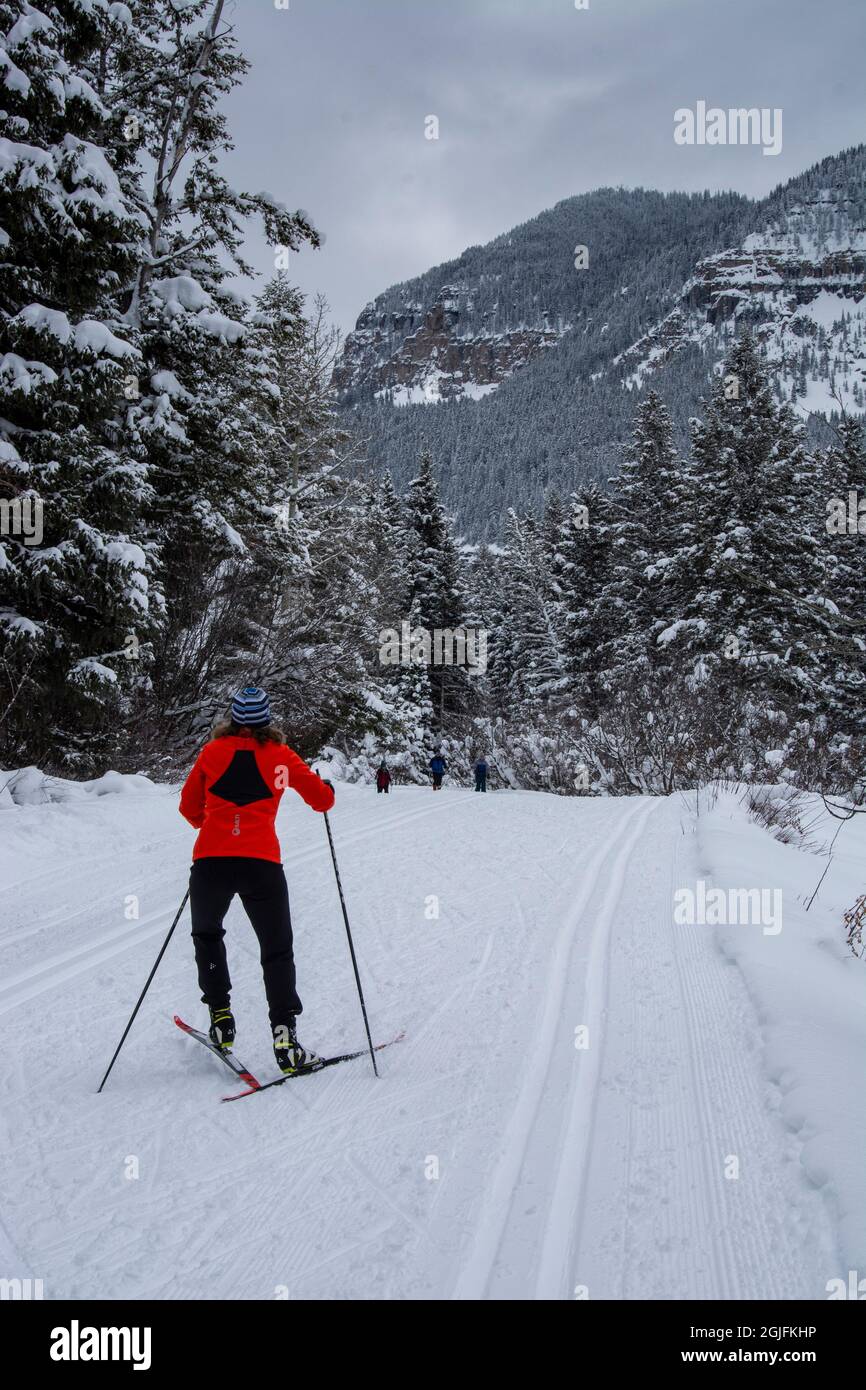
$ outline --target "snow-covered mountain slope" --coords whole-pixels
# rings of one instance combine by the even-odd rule
[[[665,319],[614,361],[629,369],[628,386],[641,385],[648,375],[691,343],[706,353],[711,362],[720,360],[731,340],[744,324],[753,332],[774,375],[778,391],[803,413],[866,410],[866,223],[847,188],[828,185],[784,210],[774,209],[764,229],[745,238],[741,246],[703,260],[683,288],[677,305]]]
[[[340,786],[332,822],[374,1033],[380,1039],[406,1028],[406,1040],[381,1055],[379,1081],[363,1059],[223,1107],[218,1098],[234,1089],[228,1071],[170,1023],[173,1012],[202,1023],[185,914],[103,1095],[95,1091],[185,888],[192,833],[176,814],[177,791],[135,784],[119,798],[107,784],[73,800],[0,808],[0,879],[7,908],[0,932],[0,998],[6,1063],[0,1124],[0,1246],[4,1275],[43,1278],[46,1298],[562,1298],[825,1298],[827,1282],[866,1261],[856,1210],[866,1206],[856,1127],[863,1087],[863,965],[838,950],[840,908],[849,904],[866,844],[860,826],[845,827],[826,886],[808,918],[793,903],[816,879],[823,861],[779,846],[732,807],[717,806],[698,837],[682,799],[573,800],[540,794],[397,788],[388,799],[360,786]],[[326,1053],[362,1043],[364,1036],[322,822],[294,798],[284,798],[279,825],[292,897],[305,1038]],[[673,891],[733,865],[770,883],[784,870],[786,917],[781,937],[744,926],[734,968],[714,929],[674,924]],[[274,1073],[255,939],[237,903],[227,924],[240,1057],[263,1078]],[[740,1177],[725,1176],[736,1154]]]
[[[866,402],[866,145],[829,157],[758,202],[728,194],[658,194],[647,190],[605,189],[565,201],[521,227],[380,295],[365,310],[346,342],[334,376],[347,418],[368,442],[372,462],[390,470],[398,487],[409,483],[424,447],[431,451],[447,502],[473,538],[501,540],[508,508],[541,512],[552,489],[564,495],[587,480],[605,484],[618,469],[642,388],[653,385],[667,402],[682,443],[731,338],[743,325],[752,329],[771,368],[778,397],[794,404],[823,443],[828,413],[863,413]]]
[[[383,292],[364,308],[334,370],[334,384],[347,404],[378,398],[395,405],[471,399],[528,370],[549,350],[568,343],[587,361],[598,351],[603,363],[636,339],[635,326],[649,327],[667,307],[700,256],[722,247],[751,228],[754,204],[733,194],[706,196],[605,188],[566,200],[485,245],[468,248],[463,255]],[[435,376],[436,390],[423,388]]]

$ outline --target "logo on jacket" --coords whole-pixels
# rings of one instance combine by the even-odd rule
[[[240,750],[235,752],[229,765],[223,774],[209,788],[210,793],[229,803],[239,806],[245,806],[258,801],[272,798],[274,794],[262,775],[252,750]]]

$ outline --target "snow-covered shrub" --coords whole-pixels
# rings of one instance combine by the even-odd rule
[[[846,941],[853,954],[859,958],[863,958],[866,953],[866,947],[863,942],[863,930],[866,925],[866,892],[858,897],[854,904],[844,915],[843,919],[846,930]]]
[[[814,804],[806,794],[798,789],[787,785],[772,784],[748,788],[746,796],[746,804],[750,817],[782,842],[803,849],[813,848],[810,833],[818,819],[814,810]]]

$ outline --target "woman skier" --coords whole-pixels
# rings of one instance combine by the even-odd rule
[[[383,758],[377,770],[376,779],[377,793],[384,793],[388,795],[391,781],[391,775]]]
[[[297,993],[288,891],[274,822],[284,789],[291,787],[317,812],[328,812],[336,801],[332,784],[323,780],[285,743],[282,732],[272,726],[268,698],[261,688],[248,686],[233,697],[230,720],[218,725],[199,755],[183,787],[179,811],[199,833],[194,846],[190,883],[192,933],[202,999],[210,1009],[209,1036],[219,1048],[231,1049],[236,1031],[230,1003],[231,984],[224,945],[223,919],[234,896],[238,894],[258,940],[277,1065],[288,1074],[317,1060],[316,1054],[300,1045],[296,1035],[296,1018],[303,1010]]]

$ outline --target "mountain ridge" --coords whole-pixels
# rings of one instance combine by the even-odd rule
[[[589,479],[605,483],[614,471],[640,395],[650,379],[667,398],[681,435],[732,335],[748,324],[774,369],[780,398],[793,400],[814,429],[837,406],[861,412],[866,388],[866,327],[863,316],[866,276],[866,146],[860,144],[823,159],[755,201],[733,192],[688,194],[609,188],[573,196],[478,247],[386,290],[365,308],[345,342],[334,380],[344,411],[365,438],[373,466],[390,469],[399,486],[412,476],[421,447],[431,448],[446,498],[467,532],[484,539],[500,536],[507,508],[538,511],[551,490],[567,491]],[[575,269],[575,250],[588,247],[588,268]]]

